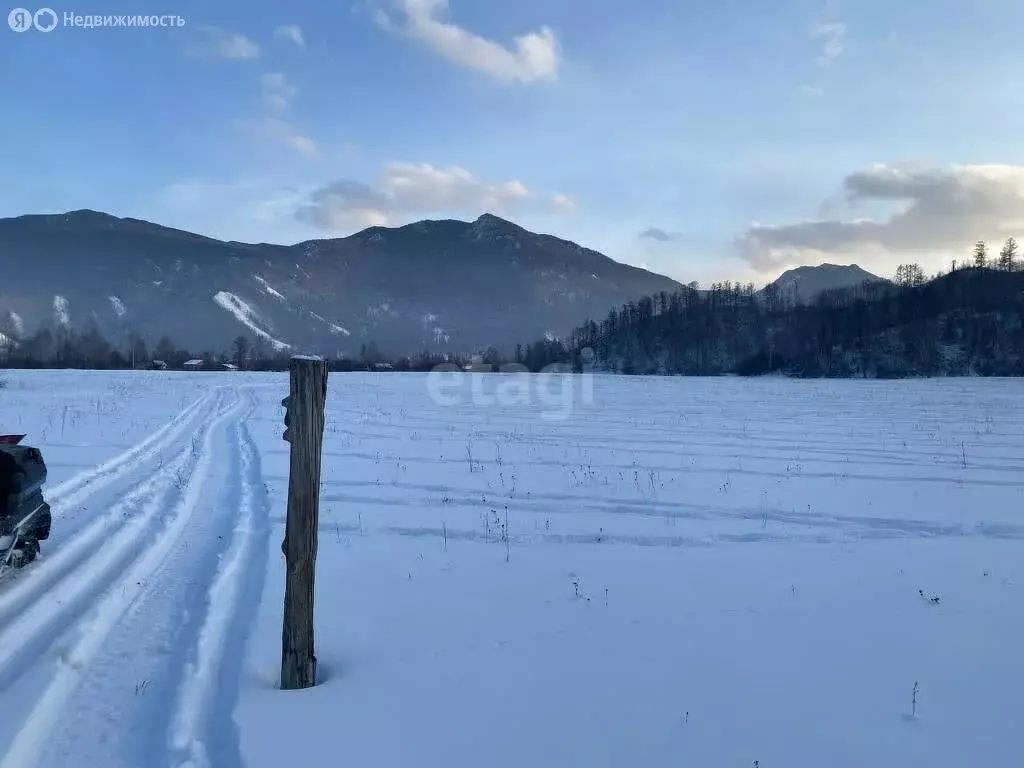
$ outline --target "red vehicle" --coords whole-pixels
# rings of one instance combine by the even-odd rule
[[[0,435],[0,572],[10,567],[20,567],[34,560],[40,551],[40,542],[48,538],[51,524],[51,511],[42,494],[42,487],[46,481],[47,471],[40,451],[33,447],[22,445],[23,435]]]

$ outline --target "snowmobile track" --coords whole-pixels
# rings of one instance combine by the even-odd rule
[[[235,439],[239,456],[239,511],[229,544],[208,594],[207,611],[197,639],[196,658],[186,667],[168,739],[181,768],[226,768],[243,765],[238,744],[237,730],[232,716],[250,620],[255,613],[265,580],[266,562],[264,555],[269,535],[269,502],[262,478],[258,450],[246,424],[259,402],[250,394],[251,408],[247,417],[235,425]]]
[[[0,761],[0,768],[25,768],[38,765],[59,731],[65,731],[65,717],[76,710],[67,706],[96,661],[104,656],[108,639],[125,619],[137,612],[168,578],[182,580],[184,575],[167,567],[168,561],[189,548],[189,533],[198,507],[205,503],[204,486],[218,455],[214,443],[232,422],[238,422],[243,412],[254,407],[253,397],[240,398],[237,389],[230,398],[222,389],[197,401],[152,438],[104,466],[113,474],[83,473],[62,499],[89,489],[89,477],[115,477],[146,469],[146,462],[175,441],[206,405],[212,402],[211,416],[202,418],[197,436],[170,461],[145,474],[134,490],[103,517],[88,525],[26,578],[0,594],[0,692],[34,662],[49,660],[47,652],[59,638],[57,668],[33,705],[28,706],[25,719]]]
[[[46,497],[51,506],[55,519],[64,510],[78,505],[97,492],[136,469],[142,464],[159,456],[162,450],[175,442],[197,414],[213,401],[217,395],[217,391],[213,391],[196,400],[173,419],[151,435],[128,450],[96,467],[78,474],[46,491]]]
[[[211,406],[218,401],[218,394],[224,387],[218,387],[186,407],[181,413],[147,438],[118,456],[46,490],[45,494],[55,520],[64,518],[54,529],[44,548],[44,555],[20,569],[7,569],[0,574],[0,590],[13,583],[34,582],[28,590],[32,595],[44,592],[53,581],[78,563],[101,541],[117,518],[128,514],[123,502],[142,486],[137,485],[121,494],[119,501],[100,517],[81,527],[68,524],[67,511],[81,506],[91,498],[120,480],[144,468],[147,463],[156,460],[162,464],[164,454],[176,443],[197,418],[216,409]],[[17,606],[25,604],[24,600],[9,597],[7,591],[0,591],[0,629],[6,624],[12,612],[17,612]],[[20,590],[21,597],[31,599],[24,590]],[[54,555],[47,555],[52,548]],[[41,567],[43,572],[35,573]]]
[[[195,443],[179,452],[174,460],[143,476],[142,480],[129,488],[115,504],[83,526],[66,534],[58,529],[53,531],[43,556],[21,569],[8,569],[0,579],[0,633],[31,604],[38,601],[58,581],[92,555],[124,525],[139,527],[147,502],[165,492],[162,475],[177,477],[182,468],[189,452],[195,453]],[[143,469],[147,460],[170,449],[197,416],[216,412],[222,396],[215,392],[198,400],[152,437],[161,436],[158,442],[149,441],[142,452],[138,446],[106,464],[119,463],[119,477],[133,469]],[[100,477],[95,471],[83,472],[60,487],[71,488],[79,504],[100,489],[102,485],[88,484],[90,478]],[[52,505],[54,517],[69,506],[66,495],[62,505],[60,499]],[[108,474],[101,484],[105,486],[117,478]],[[3,662],[0,660],[0,691],[3,687]]]

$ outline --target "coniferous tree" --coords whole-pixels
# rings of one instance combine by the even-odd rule
[[[974,249],[974,266],[979,269],[987,266],[987,250],[985,242],[981,240],[976,242]]]
[[[154,351],[155,358],[163,361],[171,365],[176,362],[177,352],[175,345],[165,336],[159,339]]]
[[[1006,272],[1010,272],[1014,271],[1018,252],[1018,246],[1016,241],[1013,237],[1009,237],[1006,241],[999,254],[997,265],[1000,270]]]

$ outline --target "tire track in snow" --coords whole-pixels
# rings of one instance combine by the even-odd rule
[[[98,466],[80,473],[46,491],[46,496],[54,517],[60,516],[64,510],[78,505],[119,478],[131,472],[147,461],[157,457],[161,450],[176,440],[200,410],[215,399],[217,392],[210,392],[195,401],[165,425],[148,437],[128,450]]]
[[[138,556],[123,577],[122,590],[112,589],[107,592],[89,619],[81,624],[79,636],[70,649],[60,658],[55,676],[43,691],[0,762],[0,768],[30,768],[36,766],[49,745],[66,705],[89,667],[103,651],[105,641],[124,615],[134,607],[150,586],[149,579],[167,559],[186,532],[198,504],[203,486],[214,459],[211,452],[213,435],[224,423],[238,417],[244,403],[238,400],[206,425],[197,457],[179,500],[167,516],[167,524]],[[152,502],[151,513],[155,515],[161,511],[158,496]],[[44,609],[57,610],[50,606],[48,602]]]
[[[209,590],[207,612],[198,636],[195,661],[187,666],[179,693],[176,711],[170,728],[169,741],[173,752],[171,765],[180,768],[239,768],[243,765],[236,725],[232,716],[240,679],[248,634],[262,593],[266,572],[265,552],[269,535],[269,502],[263,481],[258,451],[245,419],[235,426],[235,438],[240,458],[238,516],[229,547]],[[250,394],[252,405],[248,417],[257,409],[258,401]]]

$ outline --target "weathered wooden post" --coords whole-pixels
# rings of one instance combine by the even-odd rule
[[[290,393],[282,403],[286,408],[284,439],[290,443],[290,468],[286,528],[282,548],[286,562],[286,573],[281,680],[282,689],[293,690],[311,687],[316,684],[317,665],[314,647],[314,606],[315,564],[318,540],[319,499],[328,369],[326,361],[316,357],[294,356],[290,363]]]

